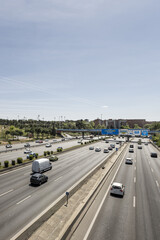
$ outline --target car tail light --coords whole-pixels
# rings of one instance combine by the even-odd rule
[[[114,190],[112,188],[112,186],[110,190]]]
[[[123,192],[122,188],[120,191]]]

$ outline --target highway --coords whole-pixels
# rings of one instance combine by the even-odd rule
[[[73,146],[80,145],[80,143],[78,143],[78,139],[73,139],[75,140],[63,141],[58,140],[55,142],[52,141],[54,140],[51,140],[47,142],[40,143],[30,142],[30,147],[29,149],[35,153],[38,153],[39,155],[39,156],[43,154],[45,150],[46,151],[52,151],[56,152],[58,147],[60,146],[64,148],[63,149],[72,147]],[[6,149],[6,147],[4,146],[0,146],[0,161],[3,166],[3,162],[7,160],[11,162],[11,160],[17,160],[17,157],[22,157],[24,161],[26,158],[27,154],[24,154],[24,150],[27,149],[24,147],[24,143],[19,143],[21,144],[16,144],[12,145],[12,148]],[[47,147],[45,146],[48,142],[52,144],[52,146],[51,147]],[[83,140],[83,142],[87,141],[89,140]]]
[[[119,170],[109,177],[99,194],[71,238],[71,240],[98,240],[96,239],[105,240],[140,240],[144,239],[149,240],[159,240],[160,238],[160,181],[160,153],[150,144],[146,145],[142,144],[142,149],[138,149],[138,144],[134,142],[134,153],[130,153],[127,151],[126,155],[121,164]],[[125,194],[124,198],[116,196],[110,196],[110,186],[112,181],[120,182],[125,185]],[[125,165],[125,157],[133,157],[133,165]],[[150,158],[150,152],[158,152],[158,158]]]
[[[98,146],[102,148],[102,152],[96,152],[93,150],[89,150],[89,145],[83,147],[69,152],[63,153],[59,155],[59,159],[57,162],[53,162],[53,169],[45,173],[49,178],[48,182],[40,186],[36,187],[30,186],[31,165],[6,173],[0,175],[1,188],[0,189],[0,233],[0,240],[5,240],[9,239],[14,235],[39,214],[54,201],[63,194],[77,181],[100,162],[112,153],[115,149],[106,154],[107,153],[103,153],[103,149],[111,144],[102,141],[100,142],[91,144],[94,146]]]

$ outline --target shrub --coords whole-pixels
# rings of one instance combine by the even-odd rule
[[[13,167],[16,163],[16,161],[14,160],[12,160],[12,165]]]
[[[44,156],[48,155],[47,154],[46,150],[45,152],[44,150]]]
[[[50,155],[50,151],[47,151],[47,155]]]
[[[51,154],[53,154],[53,151],[51,151]]]
[[[18,159],[17,157],[17,163],[20,164],[24,161],[23,160],[20,156]]]
[[[34,155],[33,157],[33,155],[29,155],[29,160],[33,160]]]
[[[9,161],[4,161],[4,167],[7,168],[8,168],[9,164]]]
[[[81,145],[83,145],[83,142],[81,142]]]
[[[37,160],[38,156],[38,153],[35,153],[35,157]]]

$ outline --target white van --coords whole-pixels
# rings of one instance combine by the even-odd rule
[[[32,166],[32,172],[35,173],[41,173],[45,171],[50,170],[52,169],[52,165],[50,161],[48,160],[50,159],[44,158],[40,159],[38,159],[33,161]]]

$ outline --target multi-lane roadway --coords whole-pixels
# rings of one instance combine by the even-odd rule
[[[103,153],[103,149],[110,144],[103,141],[92,144],[94,147],[98,146],[102,148],[102,152],[96,152],[93,150],[89,150],[89,146],[87,145],[82,148],[61,154],[58,161],[53,163],[53,169],[45,173],[49,177],[48,182],[38,187],[30,186],[31,165],[6,173],[0,174],[0,180],[1,184],[0,191],[0,239],[4,240],[10,239],[14,235],[46,208],[54,201],[60,196],[66,192],[73,184],[81,178],[89,171],[111,154],[115,149],[111,151],[107,154]]]
[[[127,152],[125,157],[122,161],[118,171],[114,175],[109,178],[98,196],[70,240],[98,240],[96,239],[105,240],[140,240],[144,239],[149,240],[160,240],[160,153],[150,144],[146,145],[142,143],[142,149],[138,149],[138,144],[134,142],[134,153]],[[120,182],[125,185],[125,194],[123,198],[114,196],[110,196],[110,186],[112,181]],[[126,165],[124,159],[128,157],[133,158],[133,165]],[[152,158],[150,155],[151,152],[158,152],[158,158]]]

